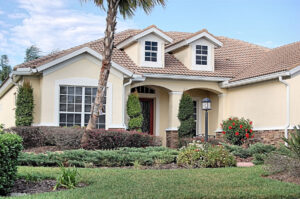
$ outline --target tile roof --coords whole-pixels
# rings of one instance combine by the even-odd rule
[[[165,67],[163,68],[138,67],[129,57],[125,52],[125,51],[114,48],[113,53],[112,60],[122,66],[130,70],[135,73],[152,73],[165,74],[188,75],[214,77],[228,77],[235,81],[267,74],[290,69],[292,67],[300,63],[300,42],[298,42],[277,48],[271,49],[242,41],[221,36],[217,37],[213,35],[213,36],[223,43],[223,47],[215,49],[215,72],[188,70],[174,55],[167,53],[165,55]],[[103,39],[93,41],[65,50],[25,63],[15,66],[14,69],[28,67],[35,68],[75,51],[84,47],[88,47],[100,53],[103,53]],[[169,44],[169,46],[194,36],[208,30],[204,29],[196,33],[178,32],[163,32],[173,39],[173,43]],[[153,25],[142,30],[126,30],[115,35],[115,45],[143,31],[155,26]]]

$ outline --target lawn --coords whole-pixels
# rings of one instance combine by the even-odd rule
[[[17,198],[57,198],[61,199],[65,198],[69,199],[76,198],[94,199],[105,198],[136,198],[140,199],[145,198],[165,199],[170,198],[239,198],[300,198],[300,186],[294,184],[281,182],[260,177],[264,170],[259,166],[249,168],[229,168],[207,169],[189,169],[167,170],[143,170],[106,168],[84,169],[79,169],[81,181],[90,184],[87,187],[64,191],[39,194],[29,196],[19,197]],[[60,171],[58,168],[26,167],[19,167],[18,171],[20,174],[33,173],[42,173],[42,175],[50,177],[56,177]]]

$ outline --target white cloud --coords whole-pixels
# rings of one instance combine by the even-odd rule
[[[13,14],[9,14],[8,17],[8,18],[15,19],[22,19],[28,17],[26,16],[29,16],[24,13],[11,13]]]
[[[68,9],[67,1],[63,0],[18,0],[19,8],[24,11],[13,14],[9,17],[14,18],[21,19],[21,22],[10,29],[9,45],[8,46],[13,56],[18,56],[23,58],[25,49],[31,45],[37,45],[44,53],[48,53],[55,49],[64,49],[78,45],[102,37],[105,29],[105,16],[102,16],[73,9]],[[117,29],[121,31],[125,29],[134,27],[133,23],[129,21],[130,22],[118,22]],[[13,65],[18,63],[12,63]]]

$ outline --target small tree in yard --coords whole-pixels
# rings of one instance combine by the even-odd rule
[[[24,82],[22,86],[19,86],[18,91],[17,98],[15,115],[16,117],[16,126],[31,126],[31,125],[33,121],[33,113],[34,103],[33,94],[33,90],[29,82]]]
[[[181,99],[180,102],[179,109],[178,118],[180,121],[180,126],[178,130],[178,133],[179,137],[190,137],[195,136],[195,126],[196,128],[195,122],[193,116],[193,102],[191,96],[187,94],[183,94]]]
[[[127,103],[127,113],[130,118],[128,125],[129,130],[134,130],[141,131],[141,129],[143,122],[143,118],[141,106],[139,100],[138,95],[135,91],[135,93],[129,95]]]

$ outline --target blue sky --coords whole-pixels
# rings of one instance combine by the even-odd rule
[[[172,31],[195,32],[203,28],[209,29],[207,30],[217,36],[225,36],[238,39],[272,48],[300,40],[300,0],[168,0],[165,8],[156,7],[149,16],[138,10],[135,16],[129,19],[124,20],[119,16],[117,29],[120,31],[129,28],[137,28],[141,29],[153,24],[166,31]],[[91,2],[87,3],[82,3],[78,0],[9,0],[11,1],[0,0],[0,54],[8,54],[12,66],[23,62],[26,48],[31,45],[36,45],[42,50],[43,54],[47,54],[53,50],[64,49],[90,41],[102,37],[105,27],[105,12],[96,7]]]

